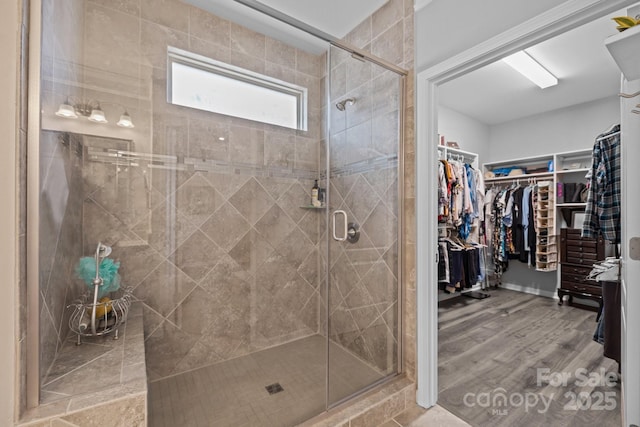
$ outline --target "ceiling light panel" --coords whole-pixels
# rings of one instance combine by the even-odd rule
[[[558,83],[558,79],[545,68],[524,51],[520,51],[512,55],[501,59],[510,66],[542,89],[559,84]]]

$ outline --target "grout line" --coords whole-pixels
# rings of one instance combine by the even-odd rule
[[[83,364],[76,367],[70,371],[42,385],[43,388],[53,383],[58,381],[67,376],[93,363],[106,356],[110,356],[111,352],[117,348],[115,346],[104,352],[98,356],[90,360]],[[86,344],[91,344],[89,343],[83,343]]]

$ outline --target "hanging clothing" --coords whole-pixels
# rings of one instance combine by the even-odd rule
[[[533,218],[531,214],[533,210],[531,204],[530,205],[531,199],[532,186],[528,186],[523,190],[522,205],[522,219],[521,224],[523,228],[524,239],[523,246],[524,251],[530,251],[529,236],[529,226]]]
[[[509,259],[516,259],[531,266],[535,266],[536,239],[536,228],[535,219],[536,211],[535,198],[537,193],[532,185],[525,187],[514,187],[499,189],[488,189],[484,199],[489,202],[486,206],[486,214],[489,219],[484,222],[485,233],[487,237],[487,245],[493,261],[495,271],[498,276],[507,270]]]
[[[439,161],[438,164],[438,221],[441,222],[445,221],[448,214],[449,197],[448,184],[446,170],[446,161]]]
[[[448,248],[446,242],[439,242],[438,249],[439,250],[438,255],[439,255],[438,260],[438,281],[441,283],[450,283],[449,255]]]
[[[537,249],[536,242],[537,237],[536,232],[535,218],[534,199],[534,186],[530,186],[529,189],[530,189],[528,201],[528,222],[527,231],[525,235],[527,239],[529,257],[528,261],[530,266],[536,266],[536,253]]]
[[[439,240],[438,248],[439,252],[438,271],[438,281],[443,289],[449,292],[461,291],[473,287],[483,275],[481,268],[481,250],[477,247],[463,247],[452,244],[449,239]]]
[[[454,160],[439,160],[438,165],[438,222],[456,229],[462,240],[479,243],[480,239],[479,219],[485,215],[481,211],[481,207],[484,202],[484,183],[481,173],[470,165]]]
[[[441,236],[438,246],[439,261],[438,266],[438,281],[443,289],[447,292],[453,292],[472,287],[486,276],[481,269],[481,255],[480,248],[475,245],[480,243],[480,219],[485,217],[484,211],[485,190],[481,172],[458,160],[446,159],[438,161],[438,219]],[[445,230],[447,238],[443,238]]]
[[[616,244],[620,242],[621,231],[620,224],[620,207],[621,191],[620,177],[621,173],[620,166],[620,126],[616,125],[609,133],[600,135],[596,140],[593,150],[590,183],[587,199],[587,203],[582,233],[583,237],[597,238],[600,232],[606,240]]]
[[[521,187],[514,190],[512,194],[513,200],[513,223],[512,227],[513,233],[514,255],[517,254],[520,261],[525,262],[527,261],[526,255],[524,248],[524,229],[522,225],[523,203],[524,188]]]

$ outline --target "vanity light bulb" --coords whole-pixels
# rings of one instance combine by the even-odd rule
[[[130,115],[126,112],[125,113],[121,115],[119,121],[117,122],[117,126],[127,128],[133,128],[135,127],[131,119]]]

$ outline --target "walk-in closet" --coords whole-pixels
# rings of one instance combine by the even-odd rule
[[[621,71],[616,60],[618,31],[613,17],[627,15],[637,9],[621,10],[588,23],[438,86],[437,142],[437,193],[438,403],[472,426],[577,425],[620,426],[622,422],[621,297],[620,275],[621,239],[621,136],[624,131],[624,116],[634,115],[621,106]],[[517,71],[513,63],[520,54],[544,68],[556,81],[536,85]]]

